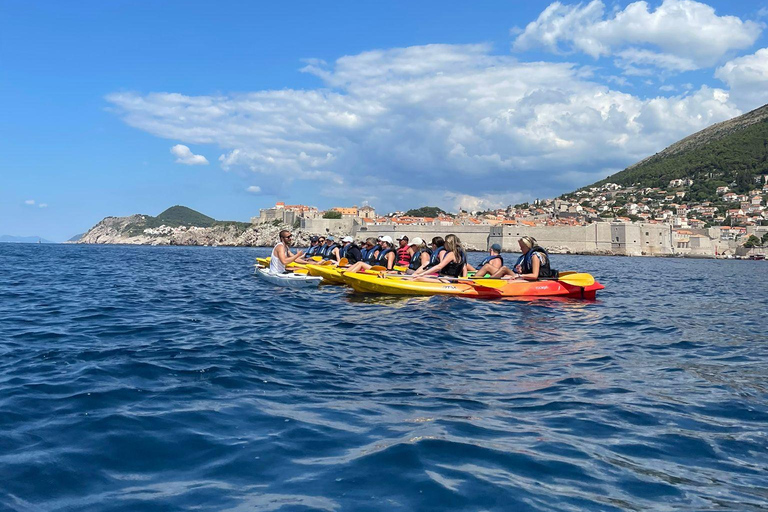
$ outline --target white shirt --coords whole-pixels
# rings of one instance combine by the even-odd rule
[[[282,274],[286,271],[285,267],[276,254],[277,248],[284,244],[280,241],[273,249],[271,256],[270,263],[270,273],[275,274]]]

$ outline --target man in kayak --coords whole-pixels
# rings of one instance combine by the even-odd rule
[[[383,267],[387,270],[392,270],[395,263],[395,253],[393,247],[393,242],[391,236],[382,236],[380,242],[380,249],[374,253],[370,253],[367,262],[361,261],[349,267],[347,272],[356,272],[362,270],[368,270],[375,266]],[[369,238],[369,243],[372,241]]]
[[[410,264],[411,258],[413,254],[413,250],[409,243],[409,238],[405,235],[401,235],[396,238],[399,246],[396,251],[396,260],[395,264],[401,266],[407,266]]]
[[[339,251],[340,258],[346,258],[349,264],[351,265],[363,260],[363,255],[360,248],[354,243],[354,239],[350,236],[345,236],[342,240],[343,245]]]
[[[318,255],[322,256],[323,260],[330,260],[338,262],[340,258],[339,253],[339,245],[335,243],[334,237],[330,235],[326,237],[325,245],[319,250]]]
[[[538,245],[535,238],[528,236],[524,236],[518,241],[522,254],[518,259],[512,270],[504,266],[491,276],[495,278],[514,279],[522,279],[530,281],[535,281],[544,278],[557,278],[559,274],[557,270],[551,269],[549,256],[546,250]]]
[[[287,230],[282,230],[279,234],[279,241],[273,249],[270,261],[270,273],[275,274],[281,274],[286,273],[286,266],[296,261],[305,262],[302,257],[303,253],[300,251],[292,255],[289,248],[291,244],[292,234]]]
[[[500,255],[501,251],[501,246],[498,244],[492,244],[489,251],[489,256],[482,261],[474,276],[475,278],[485,277],[488,275],[493,275],[501,269],[503,265],[503,259]],[[477,269],[468,264],[468,270],[472,271]]]

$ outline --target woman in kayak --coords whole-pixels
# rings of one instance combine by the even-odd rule
[[[418,270],[426,267],[430,261],[432,252],[426,245],[426,243],[419,237],[415,237],[410,243],[410,247],[412,248],[413,252],[410,262],[406,271],[407,274],[413,274]]]
[[[292,235],[288,230],[282,230],[279,234],[279,238],[280,240],[273,249],[270,261],[270,273],[275,274],[281,274],[286,273],[286,266],[298,260],[304,261],[302,257],[303,253],[300,251],[292,255],[289,248],[291,243]]]
[[[395,263],[395,252],[393,248],[393,242],[391,236],[382,236],[379,242],[380,248],[372,260],[369,258],[368,263],[364,262],[359,262],[349,267],[347,272],[357,272],[361,270],[368,270],[375,266],[379,266],[383,267],[387,270],[392,270]]]
[[[433,266],[414,272],[413,276],[429,278],[438,277],[450,277],[455,278],[467,276],[467,263],[465,251],[463,249],[459,238],[453,234],[448,234],[445,239],[445,252],[440,262]]]
[[[534,237],[524,236],[518,241],[522,254],[518,259],[512,270],[505,266],[491,276],[495,278],[514,279],[522,279],[530,281],[535,281],[544,278],[558,278],[558,271],[551,269],[549,256],[546,250],[538,245]]]

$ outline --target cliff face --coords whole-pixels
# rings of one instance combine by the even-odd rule
[[[107,217],[84,234],[77,242],[83,244],[122,244],[145,245],[185,245],[208,246],[270,246],[276,243],[279,231],[288,227],[269,224],[252,226],[241,223],[223,223],[208,227],[190,226],[168,226],[164,225],[149,227],[151,217],[143,215],[134,215],[126,217]],[[307,245],[307,235],[298,230],[293,230],[296,245]]]

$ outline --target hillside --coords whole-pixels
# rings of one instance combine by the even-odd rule
[[[155,216],[137,214],[126,217],[106,217],[78,239],[76,243],[112,243],[169,245],[250,245],[252,229],[250,223],[231,221],[219,221],[187,207],[176,205]]]
[[[37,243],[52,244],[57,243],[42,238],[37,236],[22,236],[0,235],[0,243]]]
[[[690,188],[689,199],[704,200],[715,200],[717,186],[730,185],[732,190],[738,193],[746,193],[754,185],[756,176],[768,173],[768,104],[744,115],[714,125],[683,139],[660,152],[633,165],[624,170],[585,188],[598,187],[608,183],[615,183],[626,187],[635,185],[639,188],[667,187],[670,181],[676,179],[693,179],[695,184]]]

